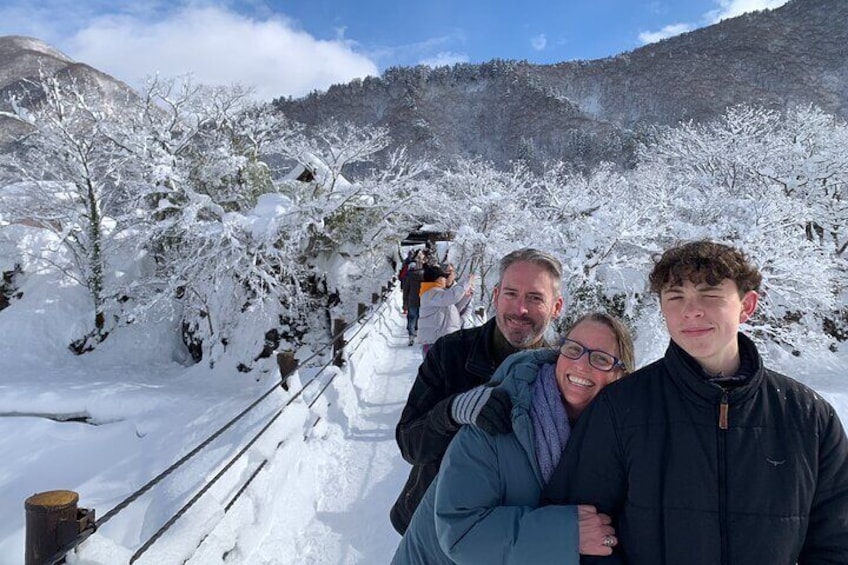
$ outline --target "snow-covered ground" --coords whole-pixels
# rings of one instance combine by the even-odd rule
[[[96,351],[77,358],[65,349],[85,300],[78,288],[42,282],[24,289],[26,297],[0,313],[0,499],[5,518],[0,524],[0,565],[18,565],[24,559],[24,500],[44,490],[67,489],[80,493],[80,507],[95,508],[100,518],[266,393],[266,398],[179,469],[104,523],[67,562],[90,565],[128,564],[132,555],[221,470],[282,409],[280,415],[233,466],[138,559],[137,564],[387,564],[399,539],[388,522],[388,511],[410,470],[395,446],[393,431],[420,362],[420,347],[408,347],[398,291],[373,311],[371,320],[348,331],[347,365],[318,374],[327,357],[311,359],[291,378],[288,392],[277,386],[279,372],[271,359],[247,375],[225,367],[185,366],[183,351],[166,328],[125,329],[106,340]],[[805,352],[801,358],[771,349],[769,365],[809,384],[835,405],[844,423],[848,421],[847,351],[844,345],[836,352]],[[667,337],[642,332],[636,348],[640,365],[661,352]],[[241,497],[238,489],[260,465],[264,465]],[[315,380],[286,407],[300,388],[315,376]],[[84,417],[89,423],[49,419]],[[317,394],[334,377],[322,397]]]
[[[288,393],[276,385],[280,376],[273,360],[248,375],[198,366],[187,368],[174,360],[178,347],[154,333],[113,335],[97,352],[80,357],[66,353],[59,334],[46,329],[51,323],[68,325],[69,313],[60,300],[45,301],[41,322],[12,307],[0,313],[0,454],[0,497],[6,518],[0,525],[0,564],[24,563],[24,501],[29,495],[46,490],[67,489],[80,493],[80,507],[95,508],[98,519],[270,390],[269,396],[186,464],[107,521],[68,562],[110,565],[124,563],[224,466],[311,378],[317,377],[252,446],[181,518],[138,559],[138,563],[250,564],[273,563],[387,563],[399,539],[388,522],[388,511],[410,468],[400,457],[394,439],[394,429],[420,361],[420,346],[409,347],[397,291],[360,330],[349,329],[348,362],[340,371],[332,366],[318,374],[328,357],[318,356],[292,376]],[[246,480],[266,458],[268,462],[228,511],[224,510]],[[48,417],[87,417],[90,423],[56,421]],[[321,398],[317,393],[334,376]],[[44,342],[51,335],[56,343]]]

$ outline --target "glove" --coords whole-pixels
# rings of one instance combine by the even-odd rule
[[[511,414],[512,402],[508,393],[502,389],[482,385],[455,396],[451,404],[451,417],[458,424],[469,424],[479,427],[491,436],[511,432]]]

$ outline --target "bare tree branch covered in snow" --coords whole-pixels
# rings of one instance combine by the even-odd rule
[[[298,260],[311,265],[314,272],[328,278],[328,285],[337,290],[343,303],[351,303],[369,292],[368,284],[375,276],[386,277],[386,256],[400,238],[406,235],[417,218],[416,199],[420,191],[420,178],[428,167],[425,163],[411,162],[403,150],[385,153],[390,141],[386,129],[357,127],[352,124],[329,121],[320,127],[289,138],[288,142],[275,144],[274,149],[300,165],[294,172],[306,172],[308,178],[299,180],[290,175],[278,182],[278,190],[290,198],[296,211],[297,223],[303,226],[304,231],[300,233],[301,251]],[[340,259],[350,264],[345,280],[338,280],[331,265]],[[348,169],[359,178],[354,182],[347,179]]]
[[[254,105],[242,87],[215,88],[153,77],[139,99],[116,112],[98,105],[78,87],[47,80],[38,85],[44,102],[33,107],[13,106],[15,118],[29,123],[32,131],[19,141],[20,151],[4,160],[11,186],[1,191],[3,222],[27,220],[55,232],[67,250],[66,264],[57,253],[53,262],[92,293],[92,345],[122,320],[130,323],[163,303],[172,306],[171,315],[197,358],[215,364],[231,350],[266,354],[285,342],[298,345],[310,327],[327,326],[327,316],[348,316],[393,270],[389,262],[400,239],[422,223],[456,233],[447,257],[463,272],[475,272],[480,282],[479,303],[488,307],[500,257],[517,247],[535,246],[552,252],[563,261],[566,320],[589,309],[607,309],[634,325],[653,323],[645,281],[653,254],[680,240],[709,238],[741,246],[761,266],[765,276],[763,307],[750,323],[761,338],[797,347],[806,340],[822,342],[848,338],[848,251],[848,125],[814,108],[799,108],[783,114],[752,107],[730,108],[721,120],[707,124],[682,124],[649,132],[632,169],[605,163],[588,172],[560,161],[536,173],[518,162],[505,170],[477,159],[459,159],[450,166],[410,161],[403,150],[389,154],[386,130],[331,121],[309,130],[266,107]],[[257,358],[232,360],[248,368]]]
[[[478,299],[484,306],[489,306],[497,272],[497,262],[504,253],[504,249],[520,247],[522,242],[538,242],[536,210],[530,205],[537,181],[525,167],[518,165],[507,171],[500,171],[492,164],[478,160],[458,159],[455,164],[434,177],[427,191],[422,191],[415,203],[419,208],[426,223],[435,225],[445,231],[455,231],[455,246],[449,259],[456,264],[459,273],[476,273],[482,287]]]
[[[704,125],[687,124],[660,132],[653,143],[643,148],[635,180],[660,189],[665,206],[657,220],[659,226],[669,226],[673,238],[707,237],[734,243],[749,252],[763,270],[765,291],[761,307],[752,323],[757,329],[779,342],[794,343],[803,333],[810,337],[821,336],[823,325],[848,322],[844,308],[848,278],[844,246],[848,224],[848,157],[837,148],[844,147],[848,126],[814,109],[797,109],[785,115],[757,108],[740,107],[730,109],[720,121]]]

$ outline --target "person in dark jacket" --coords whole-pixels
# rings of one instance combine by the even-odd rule
[[[560,292],[562,269],[559,261],[547,253],[526,247],[512,252],[500,260],[499,281],[493,292],[495,317],[479,327],[463,329],[439,338],[433,345],[421,365],[396,429],[396,439],[405,460],[414,466],[390,514],[391,524],[400,534],[404,533],[418,504],[438,471],[441,460],[451,440],[462,424],[474,424],[496,433],[510,431],[509,419],[511,404],[507,394],[485,386],[496,369],[507,356],[520,350],[547,346],[544,335],[551,321],[560,314],[563,304]],[[468,414],[475,414],[471,421]]]
[[[630,565],[819,565],[848,563],[848,441],[836,411],[810,388],[765,367],[754,343],[737,329],[751,317],[757,305],[761,275],[742,252],[730,246],[700,240],[669,249],[658,258],[649,279],[651,290],[657,294],[671,340],[664,357],[603,390],[579,420],[561,461],[542,496],[544,502],[577,504],[589,501],[613,517],[619,544],[615,555]]]
[[[408,269],[407,274],[401,285],[402,291],[402,304],[403,312],[407,318],[407,328],[410,346],[414,345],[418,330],[418,322],[420,307],[420,298],[419,294],[421,285],[423,278],[423,264],[419,264],[420,259],[410,263]]]

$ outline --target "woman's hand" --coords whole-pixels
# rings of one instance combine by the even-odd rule
[[[586,555],[607,556],[612,554],[613,548],[618,543],[614,529],[611,525],[611,519],[608,515],[598,512],[594,506],[588,505],[578,505],[579,553]]]

